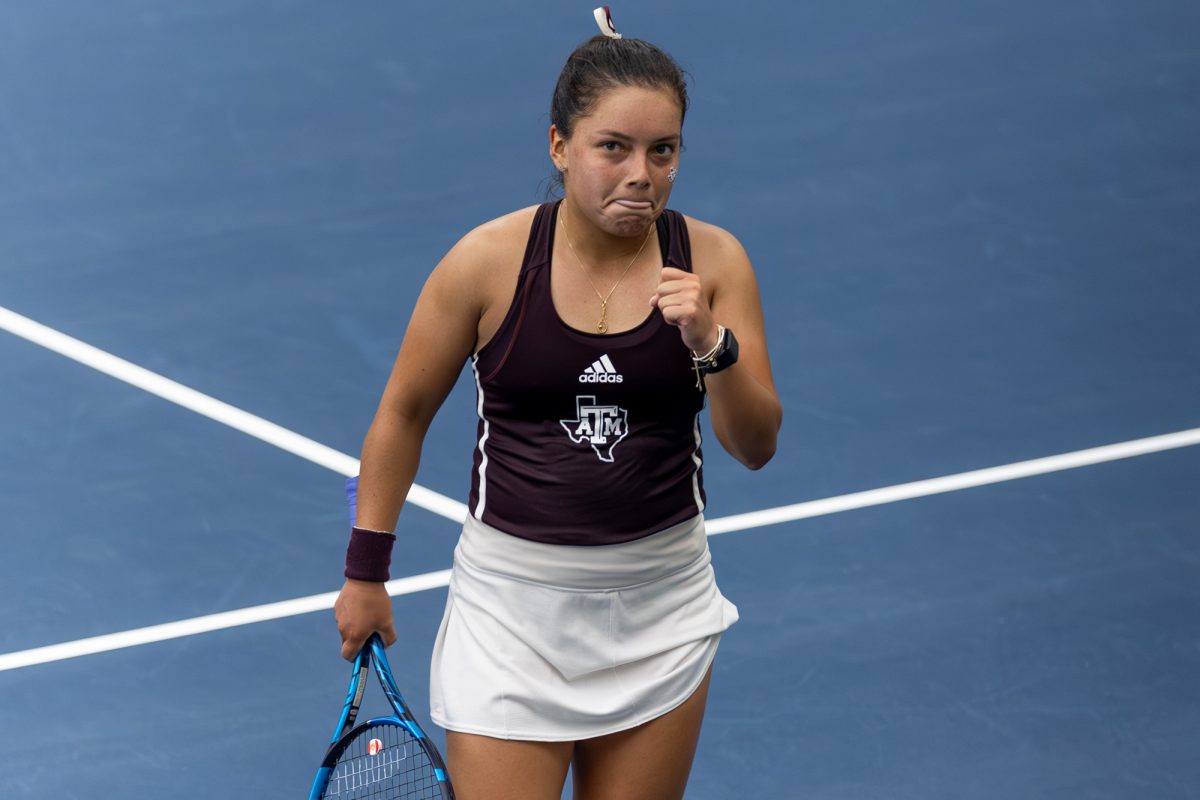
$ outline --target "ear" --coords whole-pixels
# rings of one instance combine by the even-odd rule
[[[555,125],[552,124],[549,129],[549,155],[556,168],[561,172],[565,172],[568,166],[567,145],[567,140],[561,134]]]

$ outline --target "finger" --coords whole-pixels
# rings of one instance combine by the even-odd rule
[[[661,282],[656,288],[656,292],[661,295],[666,294],[689,294],[698,298],[701,296],[701,288],[698,282],[693,279],[687,279],[685,280],[669,280]]]
[[[669,304],[677,304],[688,301],[689,299],[695,299],[693,293],[689,292],[686,288],[672,287],[669,285],[665,284],[659,286],[655,295],[656,299],[655,305],[660,308],[666,307]]]
[[[677,285],[699,284],[698,280],[694,274],[680,270],[668,268],[664,268],[660,276],[660,284]]]
[[[389,647],[394,644],[398,640],[398,636],[392,623],[389,622],[381,629],[380,634],[385,646]]]
[[[666,283],[661,283],[656,289],[652,298],[652,303],[657,304],[666,297],[675,295],[680,293],[681,288],[678,284]]]
[[[688,313],[681,305],[663,307],[662,312],[664,321],[671,325],[682,328],[686,327],[692,323],[695,314]]]
[[[699,313],[701,308],[699,303],[693,298],[686,295],[673,295],[660,298],[659,307],[664,311],[671,309],[681,310],[684,313],[691,315]]]
[[[369,634],[368,633],[354,633],[344,634],[341,652],[342,657],[349,661],[353,661],[357,655],[364,647]]]
[[[356,648],[351,639],[344,639],[342,643],[341,652],[342,658],[348,661],[353,661],[357,654],[357,653],[361,651],[361,644]]]

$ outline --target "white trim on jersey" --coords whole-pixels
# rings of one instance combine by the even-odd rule
[[[472,369],[477,390],[477,413],[483,424],[483,431],[478,443],[478,447],[481,455],[480,465],[478,469],[479,481],[478,501],[473,513],[474,517],[482,521],[486,501],[486,492],[487,488],[486,473],[488,458],[485,447],[490,431],[490,423],[483,414],[484,400],[484,392],[481,382],[477,364],[478,360],[477,354],[472,357]]]
[[[698,512],[701,513],[704,511],[704,503],[701,495],[700,486],[700,473],[702,465],[702,459],[700,455],[702,440],[700,421],[700,412],[695,415],[694,422],[694,437],[696,444],[696,448],[693,452],[692,459],[696,466],[693,475],[693,492]]]

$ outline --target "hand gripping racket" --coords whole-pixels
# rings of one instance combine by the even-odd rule
[[[454,800],[454,795],[442,758],[410,713],[397,687],[387,660],[383,643],[378,634],[373,634],[355,660],[348,691],[332,740],[312,787],[309,800],[332,798],[338,800]],[[393,710],[393,715],[371,719],[355,727],[354,723],[368,682],[367,675],[372,665],[381,686]]]

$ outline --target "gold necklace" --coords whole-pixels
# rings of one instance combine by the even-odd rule
[[[571,242],[565,221],[565,213],[560,212],[559,217],[568,246],[590,286],[601,301],[601,311],[600,318],[597,324],[597,332],[602,334],[607,332],[606,311],[608,301],[642,253],[653,229],[653,225],[649,226],[645,237],[636,254],[626,267],[617,281],[609,291],[607,295],[602,295],[591,278],[588,271]]]

